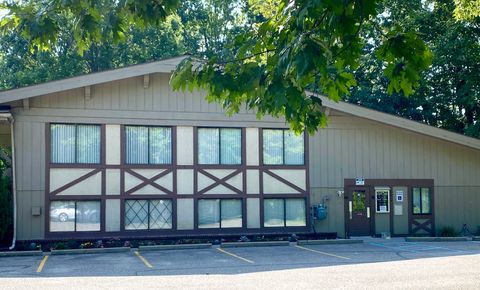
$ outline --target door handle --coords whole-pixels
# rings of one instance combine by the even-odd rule
[[[352,219],[352,212],[353,206],[352,205],[352,201],[349,201],[349,218]]]
[[[367,207],[367,218],[370,218],[370,207]]]

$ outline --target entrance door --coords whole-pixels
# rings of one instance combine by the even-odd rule
[[[367,187],[360,187],[358,188],[351,188],[348,192],[346,198],[347,202],[346,207],[347,232],[348,236],[367,236],[371,235],[372,221],[372,215],[373,213],[371,205],[371,196],[370,192]]]

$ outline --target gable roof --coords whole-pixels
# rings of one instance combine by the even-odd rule
[[[19,100],[51,93],[84,87],[133,77],[154,73],[171,73],[181,61],[188,56],[179,56],[158,61],[115,69],[68,78],[20,88],[4,91],[0,91],[0,103],[4,103]]]
[[[0,91],[0,104],[42,95],[62,91],[104,83],[154,73],[171,73],[181,61],[188,56],[184,55],[144,64],[136,65],[95,73],[88,74],[70,78],[4,91]],[[480,150],[480,139],[473,138],[404,118],[385,113],[342,101],[338,102],[334,102],[326,97],[309,93],[321,98],[323,106],[329,108],[351,115],[407,130],[428,136]]]

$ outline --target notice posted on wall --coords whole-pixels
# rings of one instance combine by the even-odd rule
[[[401,204],[397,204],[395,205],[394,206],[394,215],[400,216],[403,215],[403,205]]]

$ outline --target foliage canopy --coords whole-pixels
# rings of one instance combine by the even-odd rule
[[[304,90],[325,95],[334,100],[344,100],[473,136],[480,136],[479,75],[480,33],[477,1],[459,0],[357,0],[337,1],[297,0],[214,0],[194,1],[153,0],[131,1],[79,0],[75,1],[53,0],[29,1],[0,1],[0,6],[11,11],[0,23],[0,89],[10,88],[189,53],[196,57],[182,63],[171,82],[175,88],[204,88],[210,101],[220,102],[231,115],[245,105],[260,115],[284,116],[294,129],[314,131],[326,122],[319,99],[306,94]]]

